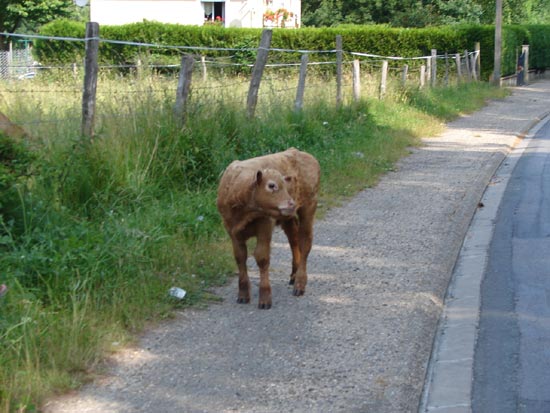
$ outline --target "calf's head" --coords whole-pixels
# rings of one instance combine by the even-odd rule
[[[254,185],[255,187],[254,196],[254,200],[256,207],[274,218],[290,217],[295,215],[296,210],[296,205],[295,201],[290,195],[288,190],[294,178],[290,176],[283,176],[279,171],[272,169],[263,169],[256,172]]]

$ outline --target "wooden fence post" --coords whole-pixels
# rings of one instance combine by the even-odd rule
[[[464,52],[464,56],[465,68],[466,72],[467,80],[470,81],[472,80],[471,73],[470,62],[468,50],[465,50]]]
[[[185,114],[191,83],[194,59],[191,55],[182,55],[181,64],[176,95],[176,99],[174,111],[176,118],[180,125],[184,125],[185,121]]]
[[[480,53],[481,53],[480,48],[480,42],[476,42],[475,44],[476,60],[477,80],[481,80],[481,66]]]
[[[11,40],[10,40],[8,44],[7,64],[7,77],[8,79],[11,78],[13,69],[12,67],[13,63],[13,44]]]
[[[387,80],[388,66],[388,62],[389,61],[386,60],[382,61],[382,69],[380,86],[379,95],[379,99],[383,99],[386,93],[387,87]]]
[[[72,72],[74,80],[76,80],[78,77],[78,68],[77,64],[73,62],[72,65]]]
[[[431,71],[432,73],[431,66],[431,57],[427,57],[429,58],[426,58],[425,72],[425,78],[428,84],[431,84]]]
[[[522,53],[524,53],[524,74],[525,72],[524,78],[524,82],[527,83],[529,82],[529,45],[523,45],[522,48]]]
[[[254,117],[258,98],[258,94],[261,81],[267,60],[273,32],[268,29],[263,29],[262,35],[257,54],[256,61],[253,68],[252,76],[247,99],[247,113],[249,118]]]
[[[336,80],[337,86],[336,96],[336,100],[337,108],[341,106],[343,100],[342,87],[343,60],[343,53],[342,36],[337,34],[336,39],[336,46],[337,72],[336,76],[337,76]]]
[[[437,50],[432,48],[431,53],[431,71],[430,73],[431,81],[430,83],[431,87],[435,87],[437,84]]]
[[[470,55],[470,64],[471,76],[474,81],[476,81],[478,80],[476,63],[476,54],[475,52]]]
[[[497,87],[501,87],[501,75],[502,53],[502,18],[503,0],[495,0],[495,6],[496,11],[495,20],[494,50],[494,55],[493,72],[491,78],[492,83],[494,83]]]
[[[402,72],[402,86],[405,87],[406,85],[408,74],[408,68],[409,68],[408,64],[404,64]]]
[[[426,67],[425,65],[421,65],[420,70],[420,88],[422,88],[425,86],[426,76]]]
[[[457,71],[457,83],[460,83],[462,79],[461,60],[460,54],[458,52],[455,56],[456,65]]]
[[[448,87],[449,83],[449,63],[448,54],[449,53],[445,52],[445,66],[444,83],[445,87]]]
[[[360,100],[361,96],[360,70],[360,61],[356,59],[356,60],[353,61],[353,91],[354,101],[357,102]]]
[[[142,80],[143,78],[143,67],[142,60],[138,58],[137,62],[136,63],[136,75],[139,80]]]
[[[205,81],[207,80],[207,73],[206,60],[204,55],[202,55],[201,58],[202,77],[202,80]]]
[[[82,103],[82,117],[81,132],[83,137],[93,140],[97,85],[98,71],[99,26],[97,22],[87,22],[85,38],[86,43],[85,50],[85,70]]]
[[[309,55],[307,53],[303,53],[301,59],[301,64],[300,68],[299,79],[295,103],[295,111],[297,112],[301,110],[303,106],[303,101],[305,89],[305,85],[307,72],[307,67],[309,59]]]

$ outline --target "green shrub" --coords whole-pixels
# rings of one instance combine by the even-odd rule
[[[527,25],[526,28],[530,34],[528,44],[530,45],[529,58],[529,67],[532,69],[541,69],[550,68],[550,25]]]
[[[80,41],[34,39],[34,45],[33,52],[37,61],[44,65],[55,64],[68,64],[82,61],[85,55],[85,43]],[[85,23],[66,20],[57,20],[42,26],[41,33],[46,36],[75,38],[73,39],[85,39]]]
[[[28,176],[34,156],[22,142],[18,142],[0,132],[0,237],[6,234],[7,226],[18,228],[20,230],[22,225],[21,194],[16,185],[21,182]]]
[[[458,25],[415,29],[395,28],[384,26],[348,26],[324,28],[303,28],[299,30],[273,29],[272,49],[324,51],[334,51],[336,35],[342,35],[344,51],[359,52],[388,56],[414,57],[430,55],[431,49],[437,49],[439,53],[462,53],[466,50],[472,51],[476,42],[481,44],[482,79],[488,79],[493,70],[494,36],[494,27],[487,25]],[[210,58],[232,59],[234,63],[250,64],[254,62],[255,53],[246,49],[258,47],[262,29],[225,28],[217,26],[188,26],[145,21],[118,26],[102,26],[100,30],[101,38],[106,39],[169,46],[178,46],[182,48],[154,47],[154,53],[150,52],[150,48],[124,44],[100,43],[100,62],[107,64],[135,64],[138,59],[149,63],[166,64],[177,64],[182,52],[207,53],[193,48],[197,47],[235,49],[239,50],[211,50],[207,52]],[[523,44],[533,41],[532,67],[541,67],[548,64],[549,57],[542,51],[547,50],[550,34],[550,26],[505,26],[503,30],[502,73],[506,75],[515,72],[517,49]],[[39,61],[43,63],[70,63],[83,61],[84,42],[49,41],[40,39],[35,41],[35,52]],[[56,21],[41,27],[41,34],[49,36],[84,38],[85,24],[68,21]],[[278,62],[299,62],[301,53],[272,53],[270,58]],[[335,60],[333,53],[315,53],[310,56],[310,61]]]

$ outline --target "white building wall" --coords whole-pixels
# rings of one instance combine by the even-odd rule
[[[228,0],[225,4],[226,13],[225,26],[230,27],[261,28],[263,21],[263,14],[265,7],[265,0]]]
[[[202,0],[90,0],[90,20],[103,25],[119,25],[137,22],[145,20],[188,25],[204,25],[204,10]],[[275,0],[266,5],[266,0],[225,0],[225,10],[224,23],[226,27],[261,28],[264,24],[263,15],[267,9],[275,11],[280,8],[285,8],[294,13],[299,26],[301,0]],[[295,27],[294,21],[290,27]]]
[[[144,20],[155,21],[166,23],[173,23],[193,25],[203,24],[204,19],[201,1],[187,0],[181,1],[175,0],[91,0],[90,11],[90,20],[98,23],[101,25],[120,25],[129,23],[140,22]]]

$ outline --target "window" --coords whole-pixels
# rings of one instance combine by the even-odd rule
[[[225,1],[214,1],[212,2],[202,2],[203,7],[204,11],[204,18],[205,22],[209,22],[218,23],[222,24],[225,19]]]

